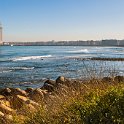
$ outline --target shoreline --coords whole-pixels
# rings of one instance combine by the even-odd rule
[[[94,86],[99,84],[101,85],[102,83],[108,86],[111,85],[119,83],[124,82],[124,76],[115,76],[114,78],[110,77],[104,77],[101,79],[97,79],[93,78],[89,80],[86,81],[80,80],[69,79],[62,76],[60,76],[55,80],[50,80],[50,79],[45,81],[43,86],[38,88],[28,88],[24,90],[23,90],[19,88],[9,88],[0,89],[0,117],[7,121],[13,121],[13,117],[16,114],[23,117],[23,119],[25,115],[23,111],[27,110],[32,112],[36,112],[41,105],[44,104],[46,105],[50,103],[47,103],[50,99],[55,97],[60,94],[60,98],[61,96],[61,90],[65,92],[66,93],[66,90],[73,90],[71,91],[72,93],[74,89],[75,91],[73,92],[78,92],[78,88],[79,89],[83,86],[87,87],[89,85],[94,85]],[[70,96],[69,94],[65,94],[69,97]],[[21,111],[21,116],[20,114]]]

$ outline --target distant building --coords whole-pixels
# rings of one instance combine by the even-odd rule
[[[0,23],[0,45],[4,44],[3,43],[2,34],[2,25]]]

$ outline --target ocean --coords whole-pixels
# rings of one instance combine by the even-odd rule
[[[19,87],[25,89],[23,88],[31,87],[35,88],[43,85],[43,82],[47,79],[54,79],[54,80],[59,76],[64,76],[68,78],[74,78],[82,79],[87,78],[91,76],[101,76],[120,75],[124,75],[124,61],[115,61],[91,60],[90,58],[96,57],[105,58],[124,58],[124,47],[102,47],[70,46],[0,46],[0,88],[9,87]]]

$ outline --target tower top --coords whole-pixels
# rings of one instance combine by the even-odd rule
[[[2,28],[2,23],[0,21],[0,28]]]

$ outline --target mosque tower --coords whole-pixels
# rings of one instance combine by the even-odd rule
[[[2,38],[2,26],[0,22],[0,45],[4,44],[3,43]]]

